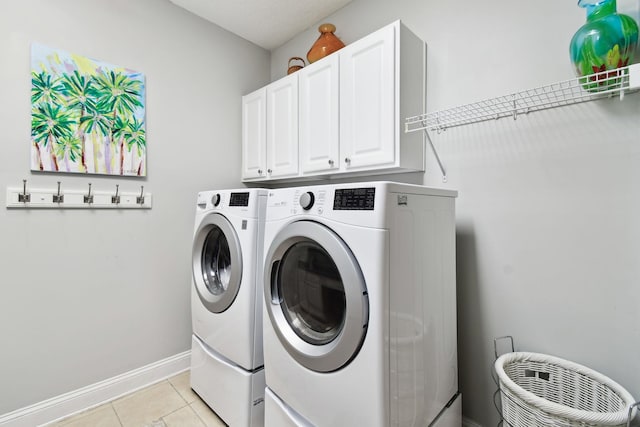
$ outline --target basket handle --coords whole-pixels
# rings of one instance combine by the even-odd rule
[[[513,337],[511,336],[503,336],[495,338],[494,339],[494,348],[495,358],[497,361],[498,357],[498,341],[507,339],[510,340],[511,349],[511,353],[515,351]]]
[[[630,406],[628,412],[628,416],[627,427],[630,427],[632,419],[635,417],[634,410],[636,407],[640,407],[640,401],[639,401],[637,402],[636,402]]]
[[[306,65],[304,59],[303,59],[299,57],[292,57],[289,59],[288,66],[291,67],[292,65],[292,61],[299,61],[303,64],[301,65],[298,64],[297,66],[303,67]]]
[[[511,400],[511,398],[501,391],[499,380],[494,365],[491,370],[491,376],[495,383],[498,388],[495,392],[493,396],[493,400],[494,406],[497,411],[499,415],[501,420],[497,425],[501,427],[506,423],[508,427],[510,425],[505,419],[504,421],[502,406],[502,401],[499,408],[496,400],[496,396],[500,395],[505,397]],[[494,361],[498,359],[498,342],[502,340],[509,340],[511,347],[511,353],[515,352],[513,336],[502,336],[500,337],[494,338],[494,351],[495,357]],[[518,403],[511,401],[514,403]]]

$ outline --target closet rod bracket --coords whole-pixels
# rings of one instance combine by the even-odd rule
[[[423,128],[427,141],[428,142],[436,160],[441,172],[443,181],[445,184],[448,180],[446,170],[435,147],[427,129]]]

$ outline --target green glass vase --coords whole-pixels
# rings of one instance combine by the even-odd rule
[[[627,66],[633,61],[633,57],[638,41],[638,26],[634,19],[626,15],[617,13],[616,6],[616,0],[579,0],[578,5],[586,9],[587,21],[574,35],[570,44],[570,56],[578,77],[589,76],[585,81],[584,88],[591,91],[606,90],[611,83],[615,83],[616,72],[606,74],[606,71]],[[593,73],[599,73],[596,77]]]

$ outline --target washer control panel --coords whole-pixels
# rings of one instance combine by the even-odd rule
[[[253,203],[250,192],[232,192],[224,191],[222,192],[208,191],[198,193],[197,202],[197,207],[202,210],[207,209],[225,209],[229,207],[233,207],[240,208],[241,211],[247,211],[247,208]]]
[[[307,212],[321,214],[327,209],[331,209],[334,211],[373,211],[375,207],[375,203],[376,191],[375,187],[363,187],[361,188],[342,188],[336,189],[333,193],[324,189],[299,189],[294,192],[290,213],[295,214]],[[328,206],[325,207],[327,196],[329,192],[329,199],[333,194],[333,200],[328,202]]]
[[[352,188],[336,189],[333,204],[333,210],[374,210],[375,194],[375,187],[369,188]]]
[[[322,215],[324,211],[324,207],[327,191],[323,189],[318,189],[314,191],[309,190],[297,189],[293,195],[293,203],[290,209],[290,214],[307,213],[312,213]]]
[[[240,206],[245,207],[249,205],[249,197],[250,193],[248,192],[232,192],[230,196],[229,205],[230,206]]]

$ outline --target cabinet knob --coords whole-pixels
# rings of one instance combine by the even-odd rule
[[[334,161],[331,159],[329,159],[328,162],[329,165],[332,166],[334,165]]]
[[[345,158],[345,163],[349,164],[351,163],[351,159],[349,158]]]
[[[267,170],[268,174],[272,174],[273,170],[272,172],[272,169],[269,169]]]
[[[260,169],[258,169],[258,175],[262,175],[263,173],[264,172]]]

